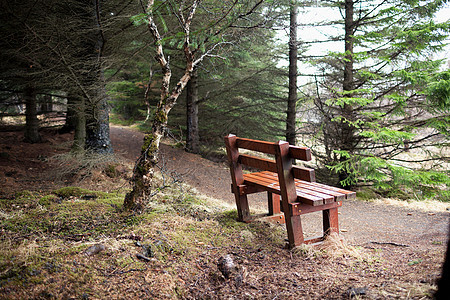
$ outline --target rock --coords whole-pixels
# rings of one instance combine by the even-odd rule
[[[153,257],[155,256],[154,252],[152,248],[152,245],[148,244],[143,244],[145,245],[142,245],[143,252],[142,254],[147,257]]]
[[[106,249],[107,248],[103,245],[101,244],[98,244],[94,245],[85,250],[85,254],[89,256],[91,256],[97,254],[102,251]]]
[[[219,270],[226,279],[230,278],[230,275],[237,270],[237,268],[231,256],[229,254],[219,258],[217,265]]]
[[[351,287],[351,288],[347,290],[346,294],[347,296],[352,298],[357,296],[366,295],[368,291],[368,288],[366,287],[361,287],[357,288]]]
[[[243,282],[243,278],[244,279],[242,274],[237,274],[234,279],[236,288],[240,288],[238,287],[242,286]]]
[[[151,258],[150,258],[143,255],[139,253],[137,253],[136,256],[137,258],[148,262],[154,260],[156,260]]]

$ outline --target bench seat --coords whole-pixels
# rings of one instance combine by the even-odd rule
[[[309,182],[297,179],[295,179],[295,183],[297,195],[297,201],[308,205],[317,206],[327,204],[344,200],[355,199],[356,193],[349,191],[329,186],[314,182]],[[281,193],[278,176],[278,174],[270,171],[263,171],[247,174],[243,174],[244,180],[244,185],[260,187],[262,189],[280,195]]]

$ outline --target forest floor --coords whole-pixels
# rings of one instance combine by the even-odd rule
[[[439,276],[446,246],[450,204],[433,201],[399,201],[392,199],[380,199],[369,201],[346,201],[340,211],[340,236],[332,238],[321,245],[301,247],[293,250],[285,250],[285,230],[283,226],[259,222],[248,224],[237,222],[230,186],[229,172],[224,161],[214,162],[184,151],[166,142],[161,149],[161,166],[154,199],[142,214],[123,211],[122,206],[133,164],[139,154],[143,133],[121,126],[111,126],[111,133],[115,154],[111,160],[72,158],[67,154],[72,136],[68,134],[59,135],[53,130],[43,130],[44,143],[23,144],[21,131],[1,131],[0,140],[0,299],[32,299],[71,298],[75,299],[136,298],[169,299],[347,299],[352,297],[370,299],[398,298],[403,299],[422,299],[431,298]],[[305,235],[316,236],[320,232],[321,214],[310,214],[303,218]],[[218,268],[218,261],[227,254],[237,266],[226,279]],[[264,198],[256,196],[250,199],[252,211],[259,212],[265,208]]]

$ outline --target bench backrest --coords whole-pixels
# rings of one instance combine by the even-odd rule
[[[241,138],[231,134],[225,137],[225,142],[230,162],[236,164],[234,167],[241,168],[237,164],[241,164],[258,169],[277,173],[279,169],[277,166],[277,160],[281,160],[281,156],[283,156],[283,161],[289,160],[287,164],[291,164],[293,159],[296,159],[304,161],[311,161],[311,152],[309,148],[289,145],[285,142],[281,141],[277,143]],[[313,169],[290,165],[291,171],[294,178],[310,182],[315,182],[315,174]],[[274,155],[276,160],[267,159],[239,153],[239,148]],[[285,149],[284,153],[280,153],[280,145]]]

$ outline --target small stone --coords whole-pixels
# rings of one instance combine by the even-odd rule
[[[89,256],[91,256],[97,254],[102,251],[106,249],[107,248],[103,245],[101,244],[98,244],[94,245],[85,250],[85,254]]]
[[[219,258],[217,266],[218,266],[218,268],[226,279],[228,279],[232,273],[236,270],[236,266],[231,256],[230,255],[226,255],[224,256]]]
[[[139,253],[137,253],[136,256],[137,258],[145,261],[149,262],[153,260],[154,260],[154,259],[147,257]]]
[[[145,245],[142,245],[143,252],[142,254],[147,257],[153,257],[155,256],[154,252],[152,248],[152,245],[148,244],[143,244]]]
[[[356,288],[353,287],[348,290],[347,289],[346,295],[350,297],[354,297],[364,295],[368,294],[367,293],[368,289],[369,288],[365,287]]]
[[[242,287],[243,281],[243,276],[242,274],[238,274],[234,279],[235,279],[235,285],[238,289],[241,285]]]

